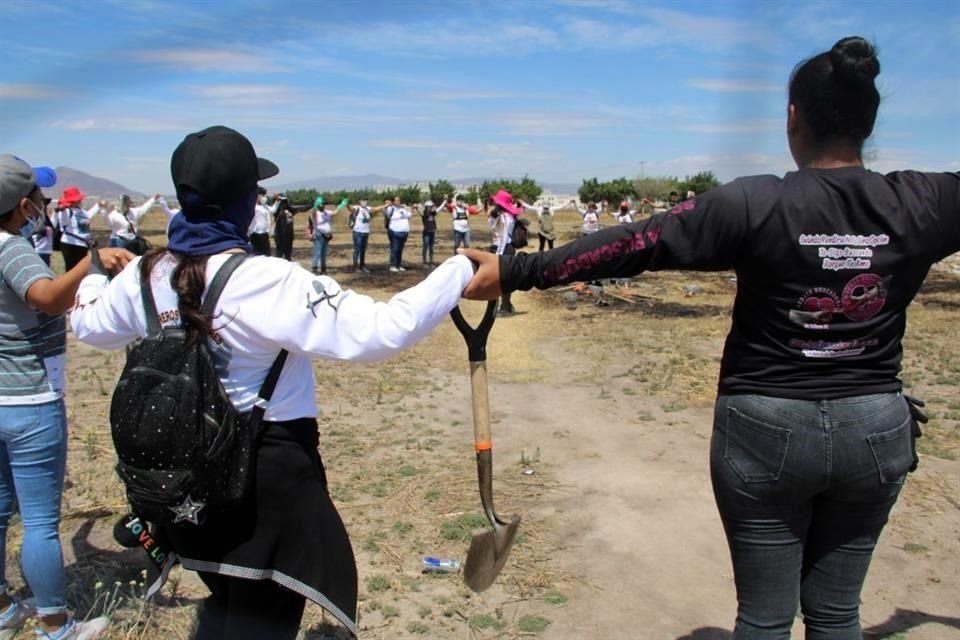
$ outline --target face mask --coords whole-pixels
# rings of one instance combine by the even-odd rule
[[[31,200],[30,203],[37,215],[36,216],[28,217],[25,223],[21,226],[20,231],[21,236],[28,239],[35,234],[39,233],[43,230],[44,222],[44,214]]]

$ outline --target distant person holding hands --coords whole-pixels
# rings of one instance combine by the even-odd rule
[[[266,204],[267,189],[258,186],[257,201],[254,215],[249,228],[249,235],[254,254],[259,255],[270,256],[271,252],[270,245],[270,235],[273,217],[277,214],[280,204],[280,200],[276,198],[271,206]]]
[[[69,186],[64,189],[60,200],[64,206],[60,211],[57,222],[62,234],[60,242],[65,265],[65,270],[69,271],[81,261],[87,254],[91,238],[90,223],[93,217],[106,207],[106,201],[97,202],[89,209],[83,209],[82,204],[86,196],[77,186]]]
[[[553,249],[556,238],[555,221],[554,217],[555,213],[561,210],[574,207],[574,201],[557,207],[551,207],[545,200],[541,206],[537,207],[520,200],[519,203],[522,207],[537,214],[538,227],[539,247],[538,251],[541,252],[547,247]]]

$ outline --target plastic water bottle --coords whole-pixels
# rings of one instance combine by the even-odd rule
[[[422,559],[422,568],[424,572],[431,572],[454,573],[458,572],[461,566],[460,560],[448,559],[430,556],[424,556]]]

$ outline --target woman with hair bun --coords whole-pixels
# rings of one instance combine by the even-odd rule
[[[546,253],[494,256],[469,250],[464,253],[481,265],[465,296],[485,300],[505,293],[602,278],[628,277],[650,269],[736,270],[738,289],[720,370],[711,449],[711,472],[715,498],[731,552],[738,601],[735,640],[787,640],[799,605],[809,640],[860,640],[859,598],[873,551],[906,478],[916,462],[914,442],[919,410],[903,394],[899,375],[907,310],[932,264],[960,250],[960,173],[900,171],[884,175],[863,168],[861,147],[872,133],[880,100],[874,81],[881,69],[873,45],[860,37],[849,37],[798,65],[791,75],[786,125],[789,148],[799,169],[783,176],[763,175],[740,178],[639,222],[608,228]]]

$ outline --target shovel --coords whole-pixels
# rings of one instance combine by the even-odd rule
[[[464,568],[464,581],[471,590],[478,593],[484,591],[493,583],[505,564],[519,527],[520,517],[514,514],[508,523],[502,519],[494,511],[492,479],[492,439],[490,427],[486,363],[486,342],[497,312],[497,301],[489,301],[484,317],[475,329],[466,322],[458,307],[451,310],[451,317],[467,344],[470,364],[475,446],[480,494],[483,507],[492,529],[475,529],[473,533]]]

